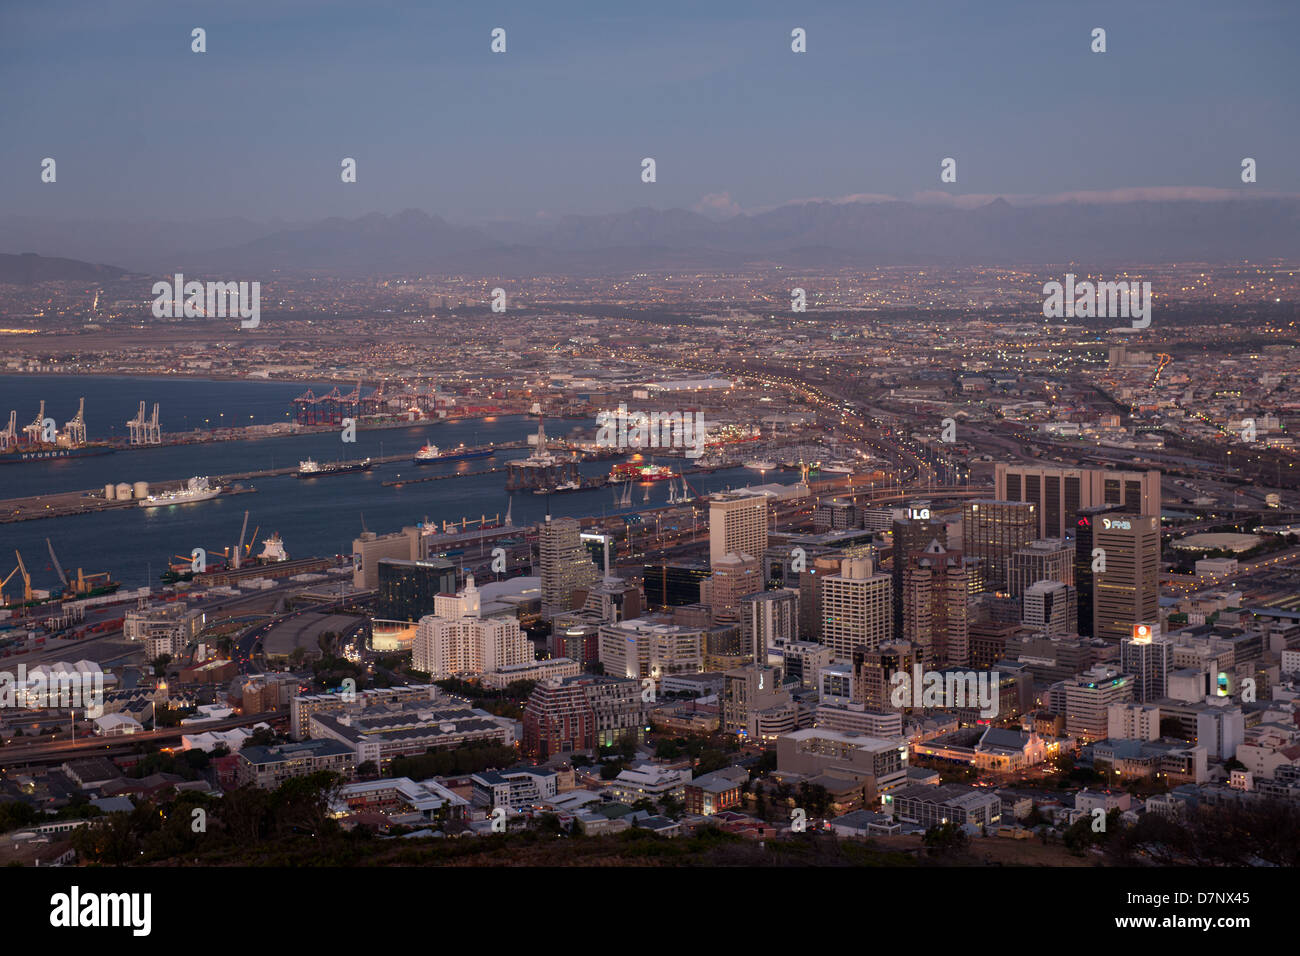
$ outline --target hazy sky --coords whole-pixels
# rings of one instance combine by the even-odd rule
[[[1300,7],[1294,0],[948,2],[917,0],[804,3],[719,0],[483,3],[305,0],[0,0],[0,214],[181,219],[227,215],[298,220],[420,208],[465,222],[619,211],[641,205],[755,211],[797,199],[873,195],[1037,195],[1154,187],[1216,188],[1238,193],[1300,193],[1300,58],[1296,55]],[[1259,161],[1257,186],[1240,184],[1240,161],[1247,155]],[[340,183],[340,160],[358,159],[358,183]],[[940,184],[939,162],[957,158],[957,184]],[[1106,28],[1108,53],[1090,53],[1092,28]],[[40,183],[40,161],[57,159],[57,184]],[[507,29],[507,53],[489,52],[492,28]],[[808,53],[791,53],[790,30],[806,28]],[[657,160],[658,183],[641,183],[640,160]],[[207,29],[207,53],[191,53],[190,30]]]

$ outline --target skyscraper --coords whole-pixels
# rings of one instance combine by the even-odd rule
[[[963,507],[963,550],[966,555],[978,558],[984,563],[986,585],[991,589],[1006,590],[1008,583],[1011,555],[1039,536],[1037,506],[1031,503],[985,499],[966,502]]]
[[[903,598],[904,573],[910,553],[924,551],[933,540],[946,548],[949,544],[945,522],[928,518],[911,517],[894,520],[891,527],[892,537],[892,555],[891,568],[894,626],[896,634],[901,634],[903,629]],[[916,514],[920,509],[908,509],[908,514]]]
[[[1039,581],[1055,581],[1069,585],[1075,585],[1075,550],[1072,542],[1056,538],[1031,541],[1027,546],[1014,552],[1011,556],[1009,571],[1008,590],[1013,597],[1021,597],[1030,586]]]
[[[936,540],[932,540],[925,550],[909,553],[904,571],[903,600],[903,639],[912,645],[917,660],[925,667],[967,664],[969,658],[966,566],[961,552],[945,550]]]
[[[789,588],[750,594],[741,598],[739,604],[742,648],[755,663],[766,665],[768,650],[776,645],[796,641],[798,637],[799,611],[799,590]]]
[[[1102,550],[1105,568],[1094,575],[1094,635],[1117,644],[1131,635],[1134,623],[1158,621],[1159,581],[1161,546],[1159,519],[1156,515],[1119,515],[1100,517],[1093,528],[1093,546]]]
[[[710,606],[713,623],[740,622],[739,604],[742,597],[763,590],[765,582],[758,559],[750,555],[732,553],[713,560],[711,576],[700,584],[700,603]]]
[[[1109,469],[999,463],[995,467],[995,497],[1005,501],[1027,501],[1036,505],[1039,524],[1034,538],[1065,537],[1073,527],[1081,510],[1105,504],[1118,504],[1131,514],[1159,514],[1161,505],[1161,473],[1155,470],[1141,471],[1122,471]]]
[[[1173,641],[1162,635],[1158,624],[1138,623],[1132,626],[1130,636],[1121,643],[1121,669],[1135,678],[1134,700],[1143,703],[1158,700],[1166,696],[1168,675],[1173,665]]]
[[[541,569],[541,609],[543,616],[548,617],[572,609],[575,591],[585,589],[597,581],[599,573],[586,546],[581,540],[579,522],[571,518],[552,519],[548,514],[546,521],[539,526],[539,549]]]
[[[736,553],[761,557],[768,547],[768,502],[766,496],[739,494],[715,494],[709,500],[710,563],[715,566],[724,555]]]
[[[1077,633],[1077,600],[1074,587],[1054,580],[1040,580],[1029,586],[1023,596],[1023,607],[1022,622],[1040,636],[1051,638],[1071,636]]]
[[[1122,509],[1119,505],[1100,505],[1080,510],[1076,520],[1075,535],[1075,584],[1077,591],[1078,609],[1077,613],[1078,633],[1083,637],[1092,637],[1094,621],[1094,591],[1095,585],[1093,567],[1098,560],[1094,553],[1094,529],[1102,515],[1121,513]]]
[[[839,574],[826,577],[821,583],[820,609],[822,628],[821,641],[831,648],[837,660],[851,662],[854,649],[872,650],[894,638],[892,603],[892,579],[887,575],[875,572],[869,558],[844,559]]]

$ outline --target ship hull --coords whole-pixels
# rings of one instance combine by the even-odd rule
[[[154,508],[188,504],[212,499],[218,497],[222,492],[218,490],[214,490],[192,495],[186,495],[182,497],[150,500],[146,499],[139,501],[140,507],[145,508]]]
[[[45,450],[19,450],[0,453],[0,464],[37,462],[64,459],[98,456],[113,453],[116,449],[109,447],[80,447],[76,448],[60,448]]]
[[[431,465],[447,462],[491,457],[495,452],[491,449],[473,451],[445,453],[433,458],[423,458],[415,457],[411,460],[416,466]]]
[[[361,472],[367,472],[371,470],[373,463],[366,463],[333,468],[322,468],[316,471],[310,472],[297,471],[294,476],[301,479],[306,479],[343,474]]]

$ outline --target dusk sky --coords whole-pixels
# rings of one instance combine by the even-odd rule
[[[6,95],[0,142],[0,213],[71,218],[176,219],[234,216],[302,220],[419,208],[463,223],[619,211],[638,206],[755,212],[794,200],[856,196],[1038,196],[1133,189],[1152,195],[1300,194],[1297,40],[1300,12],[1294,2],[1047,3],[927,2],[794,4],[769,2],[515,3],[459,4],[319,0],[59,1],[0,8],[0,84]],[[938,163],[946,156],[958,159],[958,183],[940,184]],[[1258,184],[1242,185],[1239,164],[1246,155],[1258,160]],[[340,160],[358,159],[358,183],[340,183]],[[1106,28],[1108,53],[1089,52],[1092,28]],[[40,182],[41,159],[57,159],[58,183]],[[507,53],[489,52],[492,28],[507,29]],[[791,53],[792,28],[807,29],[808,53]],[[658,182],[641,183],[640,160],[656,158]],[[190,30],[207,29],[207,53],[191,53]]]

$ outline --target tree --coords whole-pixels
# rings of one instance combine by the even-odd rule
[[[948,821],[944,823],[933,825],[927,829],[923,837],[923,845],[933,854],[946,853],[964,849],[969,845],[969,837],[964,828],[954,821]]]
[[[269,727],[262,727],[254,730],[252,734],[245,743],[244,746],[269,746],[276,743],[277,737],[276,733]]]
[[[682,753],[681,748],[672,740],[667,738],[658,740],[654,755],[656,759],[671,760],[678,758]]]

